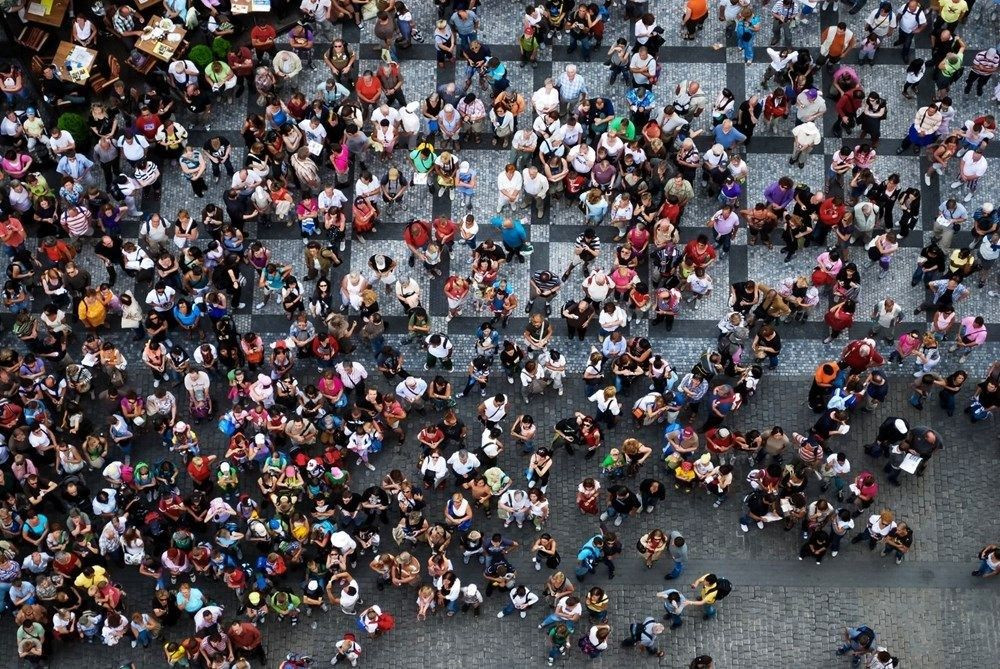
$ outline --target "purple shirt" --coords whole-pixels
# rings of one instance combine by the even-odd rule
[[[783,190],[776,180],[766,188],[764,192],[765,199],[768,203],[780,208],[785,208],[793,200],[794,194],[793,189]]]

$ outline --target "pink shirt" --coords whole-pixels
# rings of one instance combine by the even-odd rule
[[[961,324],[961,332],[964,342],[968,344],[973,344],[978,347],[985,342],[987,335],[987,330],[985,325],[980,327],[975,324],[976,317],[969,316],[962,319]]]

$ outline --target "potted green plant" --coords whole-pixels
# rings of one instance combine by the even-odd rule
[[[215,57],[211,48],[206,45],[196,45],[190,50],[189,55],[190,60],[194,63],[199,70],[204,71],[208,64],[215,60]]]
[[[230,41],[223,37],[214,37],[211,48],[216,60],[225,61],[230,51],[232,46]]]
[[[73,112],[64,112],[59,117],[57,121],[57,127],[69,133],[73,138],[78,148],[89,146],[90,142],[90,132],[88,131],[86,119],[80,114]]]

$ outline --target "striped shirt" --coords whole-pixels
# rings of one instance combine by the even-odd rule
[[[71,236],[81,236],[90,234],[91,230],[90,221],[90,213],[85,207],[69,208],[61,215],[60,220],[61,224]]]
[[[989,76],[995,73],[1000,67],[1000,52],[994,49],[989,49],[978,52],[975,57],[972,66],[973,71],[984,76]]]

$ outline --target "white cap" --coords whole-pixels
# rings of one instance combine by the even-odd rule
[[[994,209],[994,203],[988,202],[983,203],[981,208],[983,213],[987,214],[991,213]]]
[[[174,426],[174,432],[182,432],[187,431],[188,427],[186,423],[182,421],[178,421]]]

